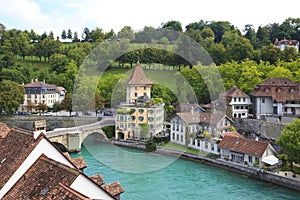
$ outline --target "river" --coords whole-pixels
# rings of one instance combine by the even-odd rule
[[[84,171],[89,176],[100,173],[105,180],[106,184],[119,181],[123,187],[125,191],[121,196],[121,200],[161,200],[167,199],[182,200],[196,199],[231,200],[237,199],[246,200],[265,200],[300,199],[300,193],[281,187],[246,177],[226,170],[187,160],[151,153],[146,153],[142,151],[120,147],[95,141],[92,134],[84,142],[80,153],[71,155],[73,158],[81,156],[84,158],[88,166]]]

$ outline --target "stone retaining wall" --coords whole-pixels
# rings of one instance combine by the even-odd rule
[[[59,128],[68,128],[76,126],[86,125],[94,123],[98,121],[99,120],[95,117],[81,117],[51,116],[41,116],[35,115],[25,116],[21,116],[15,115],[17,116],[4,116],[0,117],[0,121],[6,124],[10,127],[14,126],[20,128],[28,130],[33,131],[33,122],[37,120],[46,120],[47,127],[47,131],[54,130],[52,129]]]
[[[267,138],[273,138],[275,139],[279,137],[280,133],[284,128],[286,124],[260,120],[254,119],[244,119],[234,118],[234,122],[233,124],[236,129],[239,133],[255,133],[262,137]]]

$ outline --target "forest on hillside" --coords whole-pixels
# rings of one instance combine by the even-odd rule
[[[244,30],[238,30],[231,22],[221,21],[212,21],[208,22],[202,20],[188,24],[184,29],[179,21],[168,21],[157,28],[145,26],[143,30],[135,33],[130,26],[125,26],[117,33],[112,30],[106,33],[100,28],[90,29],[86,27],[81,33],[74,32],[70,29],[62,30],[61,36],[55,38],[53,32],[38,34],[33,30],[6,29],[5,25],[0,23],[0,70],[1,92],[19,84],[26,83],[35,78],[54,84],[64,86],[71,96],[74,84],[77,77],[78,71],[84,60],[92,51],[98,45],[106,42],[114,44],[114,49],[109,49],[104,53],[111,54],[117,51],[121,52],[130,44],[153,44],[169,46],[172,51],[153,48],[141,48],[119,56],[109,64],[109,69],[117,68],[128,69],[132,68],[138,60],[147,67],[156,62],[175,70],[186,78],[196,94],[196,99],[191,97],[187,92],[175,94],[168,88],[161,86],[153,87],[153,96],[162,96],[170,113],[172,113],[172,106],[176,105],[177,100],[174,96],[183,96],[184,101],[192,103],[208,103],[212,98],[216,98],[221,91],[216,89],[211,95],[206,86],[206,79],[213,77],[215,73],[220,73],[226,90],[235,84],[246,93],[250,92],[255,85],[271,77],[284,77],[300,83],[300,59],[299,54],[295,48],[287,48],[282,51],[273,45],[276,39],[300,40],[300,18],[289,18],[281,23],[273,23],[261,26],[256,31],[251,24],[246,24]],[[206,50],[218,68],[218,72],[203,64],[194,64],[173,52],[178,46],[178,32],[194,40]],[[98,100],[109,101],[116,82],[120,80],[121,74],[126,71],[119,71],[119,74],[108,73],[106,80],[100,80],[96,91]],[[14,110],[18,102],[14,102],[12,107],[6,106],[7,99],[3,100],[0,96],[0,107],[9,110]],[[175,76],[179,79],[173,83],[179,91],[186,91],[185,86],[179,83],[180,76]],[[199,75],[198,70],[205,71],[205,76]]]

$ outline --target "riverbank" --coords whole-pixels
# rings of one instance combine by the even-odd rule
[[[210,158],[203,156],[185,152],[165,148],[157,147],[156,153],[171,156],[178,157],[213,166],[218,167],[253,178],[291,189],[300,192],[300,178],[294,178],[291,176],[286,176],[281,173],[276,174],[276,173],[269,172],[260,168],[250,167],[237,163],[218,158],[219,159]],[[114,140],[110,143],[117,145],[130,148],[145,150],[145,145],[142,143],[136,142],[114,141]]]

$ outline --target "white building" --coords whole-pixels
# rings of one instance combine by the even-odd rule
[[[280,116],[288,114],[289,115],[300,115],[300,85],[286,78],[271,78],[259,84],[258,84],[250,94],[252,96],[253,100],[254,113],[257,119],[261,119],[261,115],[278,115]]]
[[[49,108],[53,107],[54,103],[56,102],[60,102],[64,99],[66,92],[66,90],[62,87],[58,87],[55,85],[45,83],[45,79],[44,81],[38,81],[38,79],[37,78],[34,82],[32,79],[31,83],[23,85],[25,91],[24,102],[24,103],[20,105],[19,110],[20,111],[24,111],[28,110],[27,106],[31,104],[36,106],[40,103],[46,104]]]
[[[273,147],[271,146],[269,142],[259,141],[236,136],[237,137],[225,136],[219,144],[221,158],[227,159],[231,161],[243,164],[246,164],[250,166],[254,166],[261,167],[264,163],[269,165],[273,165],[278,163],[278,159],[276,157],[277,153]]]
[[[232,121],[225,115],[214,114],[208,113],[204,113],[186,112],[184,113],[177,113],[171,118],[170,122],[171,126],[170,135],[170,142],[191,147],[200,150],[204,152],[218,154],[218,148],[217,150],[216,140],[207,140],[203,138],[206,131],[211,137],[217,138],[221,135],[219,134],[230,131],[232,125]],[[200,136],[204,139],[199,139]]]
[[[287,47],[291,47],[295,48],[298,53],[299,50],[299,41],[295,40],[287,40],[285,37],[282,41],[281,39],[279,42],[277,37],[274,43],[274,46],[278,48],[282,51]]]

